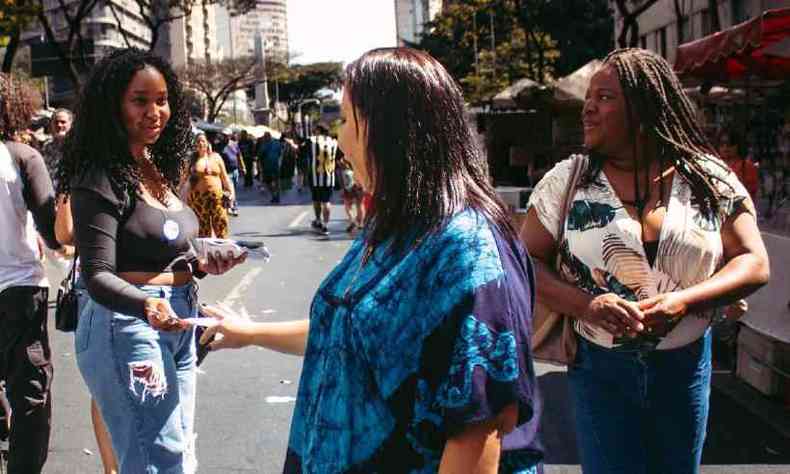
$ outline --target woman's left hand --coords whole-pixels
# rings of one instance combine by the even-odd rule
[[[675,322],[686,315],[688,307],[681,294],[677,292],[670,292],[657,295],[653,297],[638,301],[639,309],[643,311],[644,317],[643,323],[646,328],[645,332],[655,334],[666,334]]]
[[[219,253],[221,252],[209,252],[207,262],[199,262],[198,266],[199,270],[209,274],[218,275],[223,274],[238,265],[246,261],[246,253],[237,258],[233,258],[232,252],[228,252],[228,254],[224,256]]]

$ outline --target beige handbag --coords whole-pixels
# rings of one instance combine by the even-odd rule
[[[577,342],[572,319],[556,312],[552,311],[538,298],[536,302],[532,318],[533,333],[531,339],[533,360],[558,365],[567,365],[572,364],[576,356]],[[587,165],[587,157],[579,156],[574,159],[572,174],[564,196],[562,212],[557,235],[557,248],[561,245],[564,239],[565,225],[569,211],[573,201],[574,192],[579,179]],[[561,257],[561,252],[557,251],[554,269],[560,273]]]

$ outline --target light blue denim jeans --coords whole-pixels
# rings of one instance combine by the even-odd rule
[[[574,403],[578,440],[584,474],[698,474],[706,432],[709,404],[711,373],[711,335],[709,330],[699,340],[678,349],[625,352],[603,348],[580,338],[576,361],[568,370],[572,399]]]
[[[114,312],[95,302],[84,292],[80,302],[80,315],[75,337],[75,349],[79,369],[100,410],[109,431],[121,473],[138,474],[190,474],[196,471],[194,432],[195,388],[196,383],[194,329],[171,333],[154,330],[148,323],[138,318]],[[138,286],[149,296],[167,299],[179,317],[195,317],[197,312],[196,285],[189,284],[179,287],[157,286]]]

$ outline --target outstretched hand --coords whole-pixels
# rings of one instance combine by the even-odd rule
[[[218,324],[207,328],[202,335],[199,342],[204,345],[208,345],[209,349],[213,351],[224,349],[235,349],[245,347],[251,344],[251,338],[256,324],[248,319],[239,315],[226,306],[218,307],[220,306],[203,305],[201,311],[204,315],[215,318],[219,320]]]

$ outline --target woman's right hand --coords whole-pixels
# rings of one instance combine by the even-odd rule
[[[584,322],[600,327],[616,337],[628,336],[633,337],[644,330],[643,320],[644,316],[637,304],[626,300],[613,293],[608,293],[594,297],[591,301],[581,318]]]
[[[206,328],[201,337],[199,342],[203,345],[208,345],[209,349],[214,351],[222,349],[237,349],[251,345],[251,340],[254,333],[256,324],[250,320],[240,316],[227,307],[222,307],[207,305],[202,305],[201,312],[205,315],[217,319],[218,323],[214,326]],[[221,336],[215,339],[217,333]]]
[[[144,314],[148,322],[154,329],[167,332],[171,332],[182,331],[188,328],[189,324],[180,318],[173,310],[168,300],[161,298],[150,297],[145,299],[144,308]]]

